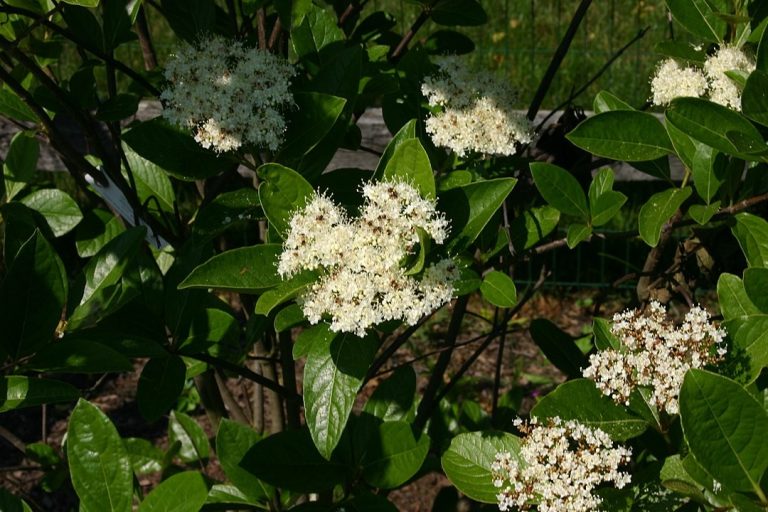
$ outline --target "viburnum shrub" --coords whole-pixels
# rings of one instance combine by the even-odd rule
[[[607,68],[574,84],[569,99],[548,94],[568,50],[593,2],[581,0],[531,99],[515,87],[535,77],[510,77],[484,67],[463,27],[483,26],[490,16],[477,0],[418,0],[402,34],[394,18],[367,2],[163,0],[0,0],[0,115],[11,130],[0,179],[0,439],[0,510],[144,511],[222,510],[371,511],[416,510],[430,472],[455,488],[437,494],[432,510],[640,511],[768,511],[768,220],[768,11],[761,0],[646,1],[671,14],[674,38],[658,41],[659,63],[649,76],[618,78],[648,82],[648,102],[636,106],[605,90],[597,95],[587,116],[577,107],[593,100],[582,94]],[[619,274],[601,273],[601,288],[633,287],[609,321],[598,312],[575,338],[530,302],[551,276],[551,261],[581,262],[581,250],[605,259],[568,269],[573,283],[612,257],[610,246],[640,263]],[[524,333],[538,346],[554,379],[524,388],[505,376],[523,374],[532,363],[508,347]],[[359,122],[379,109],[391,137],[383,151],[368,147]],[[369,169],[329,166],[341,149],[377,155]],[[614,164],[633,168],[654,181],[615,182]],[[538,115],[544,100],[567,110],[554,125]],[[475,362],[492,356],[493,375],[467,377]],[[54,157],[55,174],[37,171],[42,148]]]

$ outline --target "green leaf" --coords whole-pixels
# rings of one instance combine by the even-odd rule
[[[768,126],[768,73],[760,70],[755,70],[750,74],[743,91],[741,101],[743,115],[764,126]]]
[[[757,153],[765,150],[765,145],[759,131],[742,115],[728,108],[703,99],[695,98],[675,98],[666,111],[666,121],[691,137],[713,148],[731,155],[739,155],[749,159],[754,159],[749,153]]]
[[[619,110],[627,110],[631,111],[635,109],[630,105],[613,94],[608,91],[603,90],[597,94],[593,102],[593,110],[597,113]]]
[[[217,20],[217,11],[215,2],[208,0],[162,0],[161,5],[163,9],[164,15],[175,34],[185,41],[191,44],[198,42],[201,35],[213,32],[214,26]]]
[[[601,318],[594,318],[592,328],[595,343],[595,347],[599,350],[618,349],[622,346],[619,341],[611,331],[611,325],[609,321]]]
[[[721,9],[715,10],[707,0],[666,0],[667,5],[674,18],[687,30],[693,34],[703,38],[708,41],[713,41],[722,42],[727,26],[724,20],[718,16],[718,11],[722,12],[726,12],[725,6]]]
[[[515,285],[510,276],[505,273],[498,271],[492,271],[484,276],[480,289],[483,298],[495,306],[503,308],[509,308],[513,306],[517,303],[517,293]]]
[[[332,43],[345,40],[344,32],[337,25],[337,18],[328,10],[314,4],[308,3],[309,8],[298,25],[294,24],[291,34],[291,43],[296,54],[300,59],[318,53],[325,47]]]
[[[124,152],[136,186],[136,191],[139,199],[151,211],[161,210],[172,214],[175,210],[174,205],[176,200],[174,191],[170,180],[162,168],[139,155],[128,146],[124,144]],[[127,170],[123,167],[123,174],[127,174]]]
[[[620,192],[614,191],[608,191],[601,195],[594,204],[591,205],[592,226],[601,226],[609,222],[620,210],[627,200],[627,196]]]
[[[271,486],[265,484],[242,466],[242,462],[249,450],[257,443],[262,440],[262,436],[248,426],[225,419],[224,418],[220,424],[216,439],[216,452],[224,472],[232,483],[251,501],[260,501],[271,496],[274,491]]]
[[[75,244],[79,257],[86,258],[93,256],[100,250],[110,241],[126,230],[119,218],[104,210],[100,209],[94,209],[86,214],[75,230]]]
[[[133,475],[130,458],[116,429],[107,416],[94,405],[81,399],[70,416],[66,447],[72,484],[80,500],[81,508],[93,511],[131,512],[132,508]]]
[[[100,0],[63,0],[64,3],[90,8],[94,8],[98,6]]]
[[[686,187],[681,189],[672,188],[652,195],[646,203],[641,207],[638,218],[638,225],[640,237],[651,247],[655,247],[658,243],[661,233],[663,227],[673,216],[692,192],[690,187]]]
[[[154,473],[158,473],[163,470],[163,465],[164,451],[152,444],[149,440],[141,438],[124,438],[123,443],[131,461],[131,465],[136,476],[142,476]]]
[[[738,491],[755,491],[760,489],[759,483],[768,465],[768,444],[765,434],[768,430],[768,413],[749,393],[737,383],[725,377],[705,371],[692,369],[686,374],[680,393],[680,413],[683,430],[691,451],[701,466],[726,487]]]
[[[705,501],[704,486],[693,478],[686,470],[680,455],[673,455],[665,459],[664,463],[659,476],[663,486],[676,492],[693,498],[699,501]]]
[[[386,167],[398,148],[403,142],[416,138],[416,129],[417,121],[413,119],[404,124],[394,136],[385,149],[374,172],[375,177],[380,178],[383,174]]]
[[[435,3],[430,12],[432,20],[438,25],[457,26],[477,26],[485,24],[488,20],[488,16],[480,3],[476,0],[443,0]]]
[[[295,361],[302,357],[307,356],[315,342],[319,342],[328,345],[337,334],[330,330],[330,325],[326,323],[322,322],[302,331],[297,337],[293,347],[292,354]]]
[[[74,401],[79,398],[79,390],[70,384],[56,380],[33,378],[15,375],[0,377],[0,413],[15,409],[38,406],[45,404],[49,404]]]
[[[441,194],[438,198],[438,205],[441,210],[445,211],[452,230],[450,239],[445,246],[449,252],[459,252],[469,247],[479,235],[483,229],[514,187],[517,181],[513,178],[500,178],[474,183],[449,190]]]
[[[563,383],[537,403],[531,411],[531,416],[541,418],[549,418],[558,416],[564,420],[576,420],[583,424],[592,428],[598,428],[606,432],[614,441],[623,441],[641,435],[647,428],[647,423],[642,419],[629,413],[625,408],[618,405],[610,398],[606,396],[598,389],[593,381],[579,378]]]
[[[341,437],[361,385],[378,348],[378,340],[372,335],[361,338],[343,333],[334,337],[324,336],[318,337],[312,344],[307,354],[307,360],[304,371],[304,394],[305,416],[315,445],[322,456],[328,460]]]
[[[488,431],[459,434],[451,440],[448,450],[442,455],[441,460],[442,467],[447,477],[456,488],[471,499],[484,503],[497,503],[498,488],[494,487],[491,471],[491,466],[495,459],[495,455],[500,452],[509,452],[514,460],[523,463],[519,455],[520,443],[519,438],[505,432]]]
[[[5,160],[2,167],[6,197],[7,201],[11,201],[32,180],[37,169],[37,164],[39,156],[39,144],[36,138],[31,133],[25,132],[18,132],[11,140]]]
[[[758,378],[762,369],[768,366],[768,317],[764,315],[757,315],[745,319],[743,323],[739,324],[735,332],[730,332],[734,343],[730,351],[740,373],[740,379],[750,383]]]
[[[534,246],[553,231],[559,222],[560,217],[560,213],[557,209],[550,206],[543,206],[524,211],[521,215],[512,220],[509,227],[511,242],[516,251],[526,250]]]
[[[410,479],[421,467],[427,455],[430,444],[430,438],[425,434],[416,440],[409,423],[402,421],[382,422],[378,427],[377,435],[369,439],[361,460],[363,477],[369,485],[383,489],[392,489],[398,487]]]
[[[9,268],[0,288],[0,324],[3,334],[0,338],[0,355],[4,353],[10,356],[14,360],[21,356],[33,353],[44,345],[52,341],[67,298],[67,281],[63,263],[40,232],[36,230],[32,236],[23,244]]]
[[[416,375],[414,369],[407,365],[396,369],[389,378],[379,383],[376,389],[366,403],[363,409],[364,412],[385,421],[407,421],[412,414],[415,401],[416,385]]]
[[[277,332],[282,332],[286,330],[297,326],[307,321],[300,306],[294,303],[282,309],[275,315],[274,322],[274,327]]]
[[[654,160],[674,151],[673,147],[664,127],[655,116],[646,112],[621,110],[605,112],[586,119],[567,135],[568,139],[577,146],[599,156],[616,160],[629,161],[643,161]]]
[[[123,141],[139,155],[179,179],[189,181],[208,178],[214,176],[232,164],[227,159],[201,147],[191,136],[173,127],[159,117],[139,124],[123,134]]]
[[[721,153],[703,144],[696,144],[697,148],[692,161],[692,175],[697,193],[708,205],[717,193],[724,180],[727,169],[727,158]]]
[[[552,364],[572,378],[577,378],[581,376],[581,369],[587,366],[586,359],[575,343],[573,338],[548,320],[539,318],[532,321],[529,328],[532,338]]]
[[[117,122],[132,116],[136,113],[139,107],[140,97],[134,94],[118,94],[113,97],[108,99],[99,106],[95,116],[98,120],[110,122]]]
[[[761,312],[750,299],[746,291],[745,286],[741,279],[733,274],[724,273],[718,278],[717,287],[717,291],[721,312],[726,321],[757,315]]]
[[[278,285],[281,281],[277,273],[276,263],[282,250],[281,244],[261,244],[256,246],[239,248],[220,253],[197,267],[179,284],[179,289],[198,288],[211,288],[249,293],[258,293]]]
[[[573,223],[569,225],[567,232],[566,240],[568,248],[572,249],[582,242],[590,237],[592,233],[592,228],[590,225],[579,223]]]
[[[693,166],[693,159],[698,147],[703,144],[698,142],[670,122],[666,122],[665,127],[673,145],[676,153],[685,166],[690,170]],[[669,174],[665,177],[669,182]]]
[[[656,43],[654,50],[656,53],[679,60],[686,61],[698,64],[703,64],[707,58],[706,49],[702,46],[695,47],[691,44],[686,42],[671,40],[666,40]]]
[[[688,215],[696,222],[700,225],[706,225],[719,210],[720,206],[720,201],[716,201],[708,205],[691,205],[688,210]]]
[[[33,370],[57,373],[81,373],[86,374],[116,372],[130,372],[134,367],[129,359],[106,344],[84,340],[69,340],[65,337],[64,339],[48,345],[34,357],[26,366]]]
[[[732,225],[731,230],[738,242],[750,267],[768,267],[768,221],[762,218],[752,214],[743,212],[734,216],[736,223]]]
[[[305,271],[287,280],[282,282],[276,287],[263,293],[258,299],[255,306],[255,314],[268,316],[277,306],[300,295],[307,287],[318,279],[319,275],[316,271]]]
[[[145,420],[151,423],[157,420],[173,407],[182,391],[186,380],[186,366],[180,357],[170,354],[166,357],[153,358],[148,361],[142,371],[138,382],[136,399],[140,413]]]
[[[0,510],[7,512],[32,512],[32,509],[22,500],[13,495],[8,491],[0,487]]]
[[[382,179],[388,181],[394,181],[401,180],[414,186],[423,197],[434,198],[436,194],[435,181],[428,155],[418,139],[414,138],[403,141],[399,144],[384,168]]]
[[[346,465],[339,463],[326,461],[318,452],[307,429],[303,428],[299,430],[290,430],[269,436],[256,444],[250,449],[241,463],[241,467],[263,481],[280,488],[301,493],[328,490],[344,482],[346,475]]]
[[[241,188],[236,190],[219,194],[209,203],[199,209],[192,226],[193,234],[204,239],[217,236],[234,226],[246,226],[248,222],[256,221],[262,219],[264,215],[261,209],[258,191],[251,188]]]
[[[307,202],[314,194],[312,187],[301,175],[290,169],[278,164],[265,164],[258,169],[257,173],[263,181],[258,189],[260,202],[271,225],[275,229],[284,237],[289,230],[291,217],[298,210],[304,207]]]
[[[289,117],[288,126],[285,137],[285,142],[275,160],[288,167],[298,168],[303,156],[310,152],[331,130],[344,109],[347,102],[344,98],[320,93],[296,93],[294,97],[296,108]]]
[[[146,496],[139,506],[139,512],[198,512],[205,503],[208,495],[208,487],[201,473],[193,470],[176,474],[161,483]]]
[[[768,288],[768,269],[764,268],[748,268],[744,271],[743,278],[743,288],[747,295],[750,302],[756,306],[759,311],[768,312],[768,294],[765,293]]]
[[[12,91],[3,85],[0,89],[0,113],[12,119],[28,122],[37,123],[38,119],[35,113]]]
[[[530,168],[536,186],[542,196],[548,203],[564,213],[578,217],[584,220],[589,220],[589,211],[585,194],[577,180],[572,174],[558,166],[551,164],[535,162],[530,164]]]
[[[73,330],[93,322],[106,313],[114,302],[120,291],[119,287],[126,270],[134,263],[144,239],[146,232],[144,227],[135,227],[126,231],[109,242],[87,263],[78,281],[83,291],[78,305],[70,315],[68,329]]]
[[[191,417],[181,412],[175,411],[171,411],[168,427],[169,443],[180,442],[179,458],[185,462],[193,462],[209,458],[209,445],[207,436],[201,426]]]
[[[55,236],[58,237],[67,233],[76,227],[78,223],[82,220],[83,216],[77,204],[69,195],[62,191],[57,189],[41,189],[30,194],[22,198],[21,202],[30,208],[37,211],[43,215]]]

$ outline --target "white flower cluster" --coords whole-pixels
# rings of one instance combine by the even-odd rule
[[[278,264],[278,273],[286,279],[304,270],[322,270],[322,275],[298,301],[310,323],[318,323],[324,315],[330,315],[332,331],[350,332],[363,337],[367,328],[391,320],[402,320],[412,326],[423,316],[449,302],[454,291],[453,284],[458,277],[458,270],[451,259],[444,259],[425,268],[420,279],[407,274],[402,264],[419,242],[419,231],[423,230],[435,243],[442,244],[448,235],[448,221],[435,210],[434,202],[421,197],[416,189],[407,183],[382,181],[366,183],[361,190],[365,200],[358,217],[350,218],[344,210],[322,194],[315,195],[304,208],[294,214],[290,222],[290,228]]]
[[[702,69],[689,66],[682,66],[674,59],[665,59],[658,67],[651,81],[652,95],[652,103],[658,106],[668,105],[672,100],[678,97],[703,97],[707,95],[711,101],[735,110],[741,111],[741,92],[738,86],[725,72],[730,71],[741,71],[749,73],[755,69],[755,62],[741,50],[735,47],[723,46],[714,54],[707,58]]]
[[[521,441],[519,457],[514,459],[509,452],[497,453],[491,468],[494,486],[501,490],[497,496],[499,509],[505,511],[515,508],[522,511],[529,510],[536,506],[539,512],[584,512],[597,510],[602,500],[591,492],[603,482],[612,482],[618,488],[622,488],[630,482],[630,475],[617,469],[630,461],[631,450],[623,447],[614,447],[610,438],[604,431],[585,426],[575,421],[563,421],[555,416],[540,425],[535,417],[527,424],[518,419],[514,423],[525,435]]]
[[[641,387],[650,388],[652,404],[672,415],[678,413],[678,396],[685,373],[692,368],[699,368],[719,362],[726,353],[723,342],[726,332],[710,323],[708,311],[700,307],[694,307],[686,315],[683,323],[677,327],[667,317],[666,308],[654,300],[646,313],[636,310],[628,310],[614,315],[611,331],[618,339],[622,350],[609,349],[598,352],[590,356],[590,366],[583,371],[584,377],[594,380],[599,389],[618,403],[629,404],[630,395],[634,389]]]
[[[282,111],[294,102],[289,88],[291,78],[296,72],[286,60],[268,52],[246,47],[242,42],[215,36],[178,50],[165,67],[165,77],[171,85],[160,94],[164,107],[163,116],[176,125],[191,129],[196,140],[201,146],[223,152],[234,150],[245,144],[251,144],[275,151],[281,143],[286,126]]]
[[[486,72],[476,72],[469,67],[462,57],[451,56],[439,58],[436,62],[440,70],[436,75],[426,78],[422,86],[422,92],[427,98],[430,106],[439,109],[426,120],[426,129],[436,146],[449,148],[461,156],[471,152],[489,155],[511,155],[516,152],[518,144],[526,144],[532,141],[532,129],[529,120],[512,108],[516,100],[516,94],[510,86]]]

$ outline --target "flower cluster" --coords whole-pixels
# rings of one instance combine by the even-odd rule
[[[437,110],[426,120],[426,129],[435,145],[451,149],[460,156],[473,152],[489,155],[511,155],[515,153],[519,144],[526,144],[532,141],[532,128],[527,118],[511,108],[516,100],[516,94],[509,85],[486,72],[477,72],[471,69],[461,57],[452,56],[439,58],[436,63],[440,71],[436,75],[426,78],[422,86],[422,92],[427,98],[429,105]]]
[[[741,50],[735,47],[723,46],[714,54],[707,58],[702,69],[690,66],[683,66],[677,61],[671,58],[663,61],[658,67],[651,81],[652,93],[652,101],[655,105],[662,106],[667,105],[677,97],[703,97],[707,95],[711,101],[735,110],[741,111],[741,93],[738,86],[725,72],[732,71],[740,71],[749,73],[755,69],[755,62]]]
[[[170,86],[160,95],[164,105],[164,117],[174,124],[191,129],[196,140],[201,146],[223,152],[234,150],[245,144],[250,144],[275,151],[281,142],[286,126],[282,111],[294,102],[290,89],[290,80],[295,71],[287,61],[268,52],[250,48],[239,42],[216,36],[178,50],[166,65],[165,76]]]
[[[384,182],[366,183],[361,190],[365,200],[359,216],[352,218],[340,207],[322,194],[315,195],[304,208],[293,215],[278,265],[278,273],[285,279],[305,270],[320,270],[322,275],[300,298],[299,302],[305,315],[311,323],[318,323],[324,315],[330,315],[332,331],[351,332],[363,337],[367,328],[389,320],[402,320],[411,325],[416,323],[420,318],[450,301],[458,271],[451,259],[444,259],[425,268],[420,278],[407,274],[401,263],[417,248],[420,230],[438,244],[443,243],[448,233],[448,221],[435,210],[434,202],[422,198],[414,187],[404,182]]]
[[[678,413],[678,396],[685,373],[692,368],[699,368],[719,362],[725,356],[724,340],[726,332],[710,323],[708,311],[700,307],[694,307],[686,315],[683,323],[679,327],[667,318],[667,311],[660,303],[653,301],[647,312],[628,310],[614,316],[611,331],[618,339],[622,350],[609,349],[590,355],[590,366],[583,371],[584,377],[594,380],[599,389],[617,402],[628,405],[630,396],[634,389],[641,387],[650,389],[652,402],[660,409],[672,415]]]
[[[575,421],[563,421],[555,416],[540,425],[535,417],[527,424],[518,419],[514,423],[525,435],[521,441],[519,455],[515,458],[508,452],[497,453],[491,468],[494,486],[501,490],[497,496],[499,509],[504,512],[510,509],[529,510],[536,505],[539,512],[583,512],[597,510],[602,500],[591,492],[603,482],[612,482],[618,488],[622,488],[630,482],[629,475],[617,469],[630,461],[631,451],[623,447],[614,447],[610,438],[604,431],[585,426]]]

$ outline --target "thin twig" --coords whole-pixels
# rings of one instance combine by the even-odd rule
[[[196,354],[192,355],[188,355],[188,357],[210,364],[215,367],[220,368],[238,375],[246,379],[259,384],[275,392],[287,397],[291,397],[301,400],[301,396],[295,392],[292,392],[278,383],[248,369],[219,358],[205,354]]]
[[[402,56],[413,38],[418,31],[429,18],[430,14],[430,8],[424,8],[407,32],[404,35],[396,47],[389,56],[389,61],[396,62]]]

